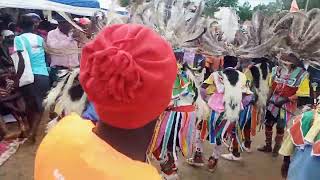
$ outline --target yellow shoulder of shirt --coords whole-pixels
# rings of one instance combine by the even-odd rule
[[[139,180],[143,179],[150,180],[160,180],[161,178],[155,168],[148,164],[133,160],[117,151],[95,135],[92,131],[93,125],[90,121],[84,120],[76,114],[72,114],[59,122],[55,128],[53,128],[43,140],[38,149],[35,162],[35,170],[34,174],[35,180],[54,180],[58,179],[75,180],[87,180],[91,179],[96,180]]]

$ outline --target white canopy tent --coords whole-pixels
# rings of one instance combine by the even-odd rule
[[[53,2],[48,0],[0,0],[0,7],[5,8],[14,8],[31,9],[44,10],[62,12],[85,16],[90,16],[94,15],[95,12],[100,11],[105,11],[105,12],[110,9],[114,11],[118,12],[121,14],[126,14],[127,12],[124,8],[117,5],[111,6],[114,4],[110,1],[106,0],[98,0],[102,3],[101,4],[100,8],[95,8],[81,7],[68,5],[60,3]]]

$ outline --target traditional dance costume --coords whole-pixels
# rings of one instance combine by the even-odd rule
[[[319,116],[320,112],[318,107],[317,109],[305,112],[294,119],[294,123],[292,127],[288,130],[289,134],[286,138],[279,152],[279,153],[287,158],[282,167],[282,172],[285,173],[284,176],[288,175],[287,178],[289,180],[298,180],[302,179],[311,180],[315,180],[319,179],[320,173],[319,174],[320,158],[320,120]],[[291,160],[289,159],[291,155]]]
[[[220,157],[222,150],[222,144],[226,144],[229,148],[233,142],[237,142],[237,144],[242,144],[243,138],[242,134],[242,130],[249,121],[248,120],[250,116],[248,112],[250,111],[248,107],[244,108],[242,101],[243,93],[247,93],[246,82],[246,76],[239,71],[232,68],[227,68],[223,71],[219,71],[212,73],[208,79],[204,83],[208,85],[207,90],[208,95],[210,96],[208,100],[208,104],[212,111],[210,117],[207,122],[205,120],[202,124],[201,131],[201,137],[203,140],[208,139],[211,144],[214,144],[214,148],[212,156],[209,159],[209,170],[213,171],[217,164],[218,158]],[[242,117],[241,122],[239,121],[240,115],[239,117],[241,111]],[[245,105],[249,105],[246,102]]]
[[[277,133],[275,139],[275,145],[273,151],[274,156],[277,156],[283,140],[284,133],[284,129],[294,113],[297,107],[297,102],[294,100],[289,100],[293,97],[309,96],[309,80],[307,72],[303,69],[297,66],[292,72],[288,73],[286,72],[285,68],[277,66],[273,68],[271,78],[272,94],[267,108],[265,125],[266,145],[258,150],[265,152],[272,152],[272,143],[273,125],[277,123]]]
[[[195,135],[196,117],[196,108],[194,104],[197,95],[194,84],[190,80],[185,72],[181,68],[175,81],[172,96],[172,101],[170,105],[164,113],[160,116],[156,130],[155,141],[152,145],[151,151],[155,154],[156,158],[160,160],[162,171],[167,174],[172,168],[170,165],[168,168],[168,160],[171,165],[176,166],[171,162],[177,160],[177,150],[180,149],[182,153],[185,157],[189,157],[192,152]]]

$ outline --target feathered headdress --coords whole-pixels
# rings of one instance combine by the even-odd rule
[[[136,23],[143,24],[152,28],[169,41],[174,48],[179,48],[186,47],[190,46],[190,42],[195,40],[205,33],[206,30],[205,25],[205,19],[201,15],[203,10],[203,6],[202,2],[196,7],[191,5],[187,5],[183,0],[155,0],[139,5],[132,14],[131,23]]]
[[[235,43],[236,37],[238,36],[239,26],[239,18],[235,11],[230,8],[222,7],[216,14],[216,19],[207,19],[207,30],[205,34],[201,38],[201,46],[202,50],[203,50],[209,54],[214,55],[229,55],[236,56]]]
[[[253,30],[248,36],[251,41],[246,43],[250,45],[238,50],[238,53],[247,57],[262,57],[271,53],[274,54],[281,52],[292,52],[300,58],[310,62],[311,63],[320,65],[320,31],[319,33],[320,25],[320,9],[314,9],[306,13],[307,12],[302,11],[290,13],[288,12],[283,12],[276,14],[271,17],[265,17],[259,12],[254,15],[252,20]]]

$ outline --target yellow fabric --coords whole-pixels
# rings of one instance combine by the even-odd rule
[[[307,76],[301,83],[296,93],[296,96],[301,97],[309,97],[310,95],[310,90],[309,81],[309,77]]]
[[[248,75],[250,79],[250,74],[252,73],[248,74],[246,71],[245,73],[239,72],[241,82],[241,86],[242,92],[249,95],[249,94],[253,94],[253,92],[249,89],[251,88],[249,83],[249,85],[247,85],[247,83],[248,79],[249,81],[248,77]]]
[[[242,80],[241,84],[242,82],[242,85],[246,85],[247,79],[247,77],[244,73],[240,72],[239,71],[240,79],[241,80]]]
[[[308,142],[310,143],[314,143],[314,140],[316,137],[320,132],[320,119],[319,115],[316,115],[314,118],[312,127],[310,129],[306,135],[304,139]],[[279,155],[280,154],[284,156],[290,156],[294,153],[294,149],[295,147],[293,143],[290,135],[287,135],[287,136],[284,141],[279,151]]]
[[[272,85],[273,78],[271,74],[268,78],[269,78],[268,83],[268,84],[271,89]]]
[[[204,84],[208,84],[208,87],[206,89],[206,93],[209,95],[214,94],[212,93],[216,92],[216,87],[214,81],[214,79],[212,75],[210,75],[204,82]]]
[[[62,114],[63,110],[61,104],[62,103],[57,103],[55,106],[54,112],[56,112],[58,114]]]
[[[314,143],[314,141],[317,136],[320,132],[320,118],[319,113],[316,113],[315,112],[313,124],[312,126],[308,132],[305,137],[305,140],[311,143]],[[317,110],[315,111],[317,112]]]
[[[250,83],[250,86],[252,86],[253,78],[252,74],[250,70],[246,70],[244,74],[245,74],[247,81],[251,82]]]
[[[73,114],[63,119],[54,129],[53,128],[44,139],[40,145],[36,155],[34,176],[35,180],[54,180],[58,179],[73,180],[139,180],[143,179],[148,180],[160,180],[161,178],[155,168],[148,164],[133,160],[115,150],[109,145],[95,135],[92,131],[93,125],[90,121],[84,120],[76,114]]]
[[[214,84],[214,79],[212,75],[212,73],[204,82],[204,84],[206,84],[210,85]]]
[[[288,133],[285,139],[282,144],[281,149],[280,147],[279,154],[280,154],[284,156],[290,156],[294,153],[294,149],[295,147],[293,143],[290,135]]]

